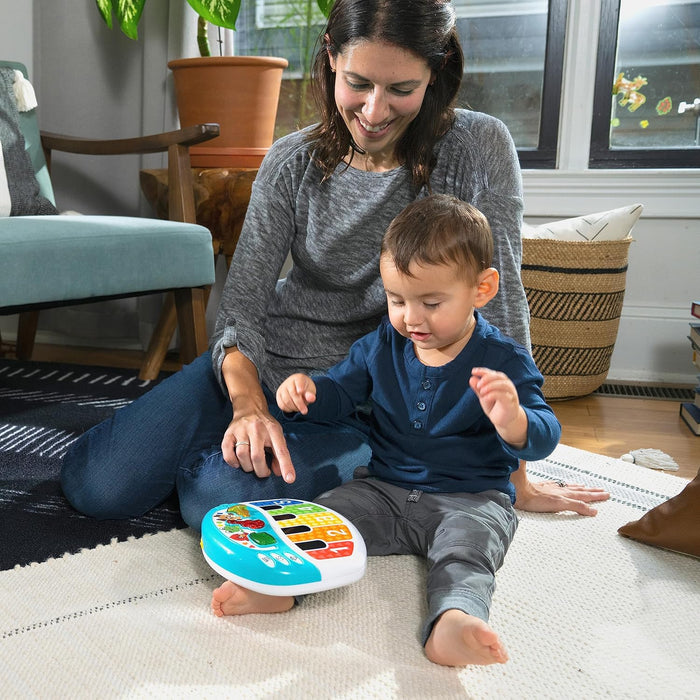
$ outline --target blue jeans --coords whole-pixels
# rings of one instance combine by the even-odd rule
[[[65,456],[61,476],[62,488],[69,502],[81,513],[101,519],[138,517],[160,504],[176,489],[183,518],[192,528],[199,530],[203,516],[212,508],[220,504],[274,497],[294,497],[308,500],[350,479],[356,467],[368,463],[370,452],[367,442],[368,429],[365,422],[356,416],[340,421],[324,423],[287,420],[277,407],[272,392],[266,391],[271,414],[281,422],[296,474],[296,482],[287,485],[280,477],[261,478],[228,465],[222,458],[220,442],[232,418],[231,402],[223,393],[213,372],[210,353],[206,353],[129,405],[116,411],[113,417],[93,427],[78,439]]]

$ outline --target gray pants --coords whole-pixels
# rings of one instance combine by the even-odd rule
[[[403,489],[370,477],[353,480],[319,496],[314,500],[342,514],[354,523],[365,540],[369,555],[411,554],[425,556],[428,565],[427,582],[428,611],[421,642],[426,642],[438,617],[448,609],[458,609],[487,621],[495,582],[495,573],[500,567],[517,528],[517,517],[508,495],[494,490],[478,493],[434,493]]]

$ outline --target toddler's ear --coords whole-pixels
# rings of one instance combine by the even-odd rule
[[[497,294],[499,286],[499,272],[494,268],[488,268],[479,274],[477,282],[477,294],[474,307],[479,308],[483,306],[487,303]]]

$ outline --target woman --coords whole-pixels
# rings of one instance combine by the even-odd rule
[[[315,93],[322,121],[317,126],[282,138],[271,147],[256,178],[243,230],[222,296],[210,351],[80,438],[63,461],[62,482],[65,495],[80,512],[102,518],[136,517],[160,503],[176,488],[184,521],[196,529],[207,510],[222,503],[271,497],[310,498],[352,477],[354,469],[368,462],[366,415],[331,424],[286,424],[273,399],[277,385],[291,372],[322,372],[342,358],[353,341],[375,327],[387,309],[378,266],[381,238],[390,221],[409,203],[431,191],[451,194],[480,208],[490,221],[495,243],[494,266],[500,271],[501,291],[483,310],[488,320],[528,347],[528,307],[520,279],[522,198],[520,174],[515,148],[504,125],[490,116],[452,108],[464,70],[452,4],[439,0],[355,0],[336,0],[315,63]],[[586,502],[607,498],[603,491],[528,482],[524,466],[512,475],[519,508],[544,511],[571,510],[584,514],[596,513]],[[277,279],[289,255],[293,262],[284,282]]]

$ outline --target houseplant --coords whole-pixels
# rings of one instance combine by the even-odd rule
[[[285,58],[252,56],[211,56],[207,37],[208,23],[233,30],[241,8],[242,0],[186,0],[199,17],[197,34],[200,57],[176,59],[169,62],[168,66],[173,72],[179,117],[182,126],[210,122],[220,123],[220,136],[203,146],[190,148],[192,166],[209,167],[257,167],[272,143],[283,70],[289,65]],[[132,39],[138,39],[138,27],[146,0],[94,0],[108,28],[112,26],[112,18],[115,14],[121,30]],[[334,0],[317,0],[318,7],[327,15]]]
[[[207,23],[234,30],[236,21],[240,12],[242,0],[186,0],[199,16],[197,35],[199,50],[202,57],[211,56],[207,33]],[[138,38],[138,27],[146,0],[95,0],[101,14],[108,27],[112,28],[112,15],[116,15],[121,30],[128,36],[134,40]],[[320,10],[327,18],[334,0],[316,0]]]

